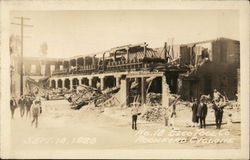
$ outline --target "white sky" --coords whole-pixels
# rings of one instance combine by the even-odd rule
[[[40,56],[40,46],[43,42],[47,42],[48,46],[48,53],[47,57],[68,57],[80,55],[85,55],[107,50],[114,47],[129,44],[145,42],[149,43],[149,47],[163,47],[164,42],[169,40],[170,38],[174,38],[174,43],[176,44],[193,42],[197,41],[214,39],[220,37],[224,37],[239,40],[239,12],[232,10],[212,10],[203,11],[195,10],[190,11],[176,10],[170,11],[164,10],[166,11],[15,11],[11,12],[11,22],[20,22],[12,17],[21,16],[32,18],[28,20],[24,23],[34,25],[34,28],[26,27],[24,31],[25,35],[32,37],[24,39],[24,56]],[[20,33],[20,27],[11,24],[9,33],[19,35]]]

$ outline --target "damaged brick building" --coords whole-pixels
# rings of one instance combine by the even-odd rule
[[[188,72],[179,74],[176,82],[174,83],[178,85],[177,93],[181,95],[184,100],[189,100],[193,97],[199,98],[199,96],[204,94],[207,95],[209,94],[212,95],[213,90],[216,89],[221,93],[226,96],[230,99],[234,99],[236,94],[239,90],[238,86],[239,80],[240,56],[240,45],[239,41],[229,39],[225,38],[219,38],[219,39],[182,45],[180,45],[180,65],[184,65],[189,66],[190,70]]]
[[[96,87],[99,82],[102,89],[121,85],[121,79],[126,75],[131,79],[138,80],[142,82],[157,73],[156,79],[155,77],[147,91],[159,93],[162,91],[162,82],[161,75],[165,76],[170,92],[174,94],[179,94],[183,100],[189,100],[194,97],[199,98],[200,95],[207,94],[212,95],[213,89],[216,89],[226,96],[230,99],[234,99],[235,95],[239,88],[240,47],[239,41],[225,38],[217,38],[219,39],[178,45],[166,45],[162,48],[149,48],[148,44],[144,43],[131,45],[127,45],[113,48],[103,53],[85,56],[80,56],[69,58],[64,58],[56,59],[48,58],[41,60],[38,58],[25,58],[25,74],[31,78],[32,73],[40,77],[48,76],[48,83],[50,88],[75,89],[78,85],[83,84]],[[142,101],[144,103],[146,94],[142,93]],[[14,58],[13,62],[19,61],[18,58]],[[14,81],[18,81],[19,76],[16,76]],[[137,76],[130,76],[131,72]],[[144,74],[144,78],[139,76]],[[12,81],[12,86],[16,83]],[[146,91],[143,88],[141,92]],[[16,64],[15,66],[20,66]]]

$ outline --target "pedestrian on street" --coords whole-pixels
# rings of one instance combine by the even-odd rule
[[[207,111],[207,105],[205,103],[205,99],[201,96],[199,105],[198,106],[197,111],[197,115],[198,119],[200,122],[200,128],[206,128],[206,123],[205,119],[206,121]]]
[[[139,106],[139,103],[138,102],[134,102],[132,108],[131,112],[132,114],[132,129],[137,130],[137,118],[139,114],[139,108],[138,110]]]
[[[197,111],[198,109],[198,102],[196,97],[194,100],[194,104],[193,102],[191,109],[192,107],[192,121],[193,125],[191,126],[196,127],[198,123]]]
[[[213,104],[213,108],[215,112],[215,119],[216,125],[216,129],[220,129],[221,127],[221,125],[223,117],[223,112],[224,112],[223,110],[226,105],[225,100],[224,102],[223,98],[220,98],[220,99],[214,102]]]
[[[31,115],[30,111],[33,101],[31,97],[29,95],[26,100],[26,118],[29,116],[30,119]]]
[[[26,104],[24,96],[22,95],[18,102],[18,103],[20,110],[20,117],[23,117],[25,112],[25,102]]]
[[[17,104],[15,99],[13,96],[10,100],[10,104],[11,114],[12,119],[14,118],[14,114],[16,107],[17,109]]]
[[[41,101],[37,98],[36,98],[33,103],[31,107],[31,110],[33,119],[31,123],[31,127],[35,121],[35,123],[36,129],[38,126],[38,118],[40,114],[41,105]]]

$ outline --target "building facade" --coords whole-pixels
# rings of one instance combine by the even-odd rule
[[[180,47],[181,51],[181,63],[190,66],[190,71],[186,73],[179,75],[179,87],[178,91],[182,96],[183,99],[199,98],[201,94],[202,95],[212,95],[214,89],[216,89],[222,94],[226,96],[230,99],[235,99],[236,92],[239,92],[239,72],[237,73],[240,67],[240,45],[239,41],[229,39],[225,38],[219,38],[219,39],[203,42],[194,43],[186,45],[183,45]]]
[[[118,87],[121,85],[121,77],[128,76],[132,73],[148,74],[148,78],[152,77],[154,73],[161,72],[165,77],[171,93],[178,94],[185,100],[189,100],[192,98],[198,98],[204,94],[211,94],[215,88],[230,99],[235,99],[235,93],[239,92],[240,43],[238,41],[225,38],[218,38],[218,39],[200,42],[170,46],[165,45],[164,47],[155,49],[149,48],[147,43],[128,45],[116,47],[104,52],[86,56],[79,56],[68,58],[43,58],[45,59],[26,57],[24,59],[24,77],[27,78],[39,79],[49,77],[48,83],[44,87],[65,89],[69,90],[76,89],[78,85],[83,84],[98,88],[99,86],[102,91],[107,88]],[[20,59],[16,56],[12,56],[12,93],[17,94],[20,87]],[[154,79],[155,88],[160,88],[162,83]],[[26,82],[24,81],[24,87]]]

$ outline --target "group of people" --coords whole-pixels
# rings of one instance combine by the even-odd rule
[[[208,111],[206,100],[204,97],[201,97],[199,102],[195,97],[194,102],[192,105],[192,114],[193,112],[192,116],[193,128],[194,126],[195,128],[196,124],[200,123],[200,128],[206,128],[206,123],[207,109]]]
[[[224,113],[223,109],[228,105],[227,102],[229,100],[215,89],[214,90],[213,97],[212,101],[209,96],[203,95],[201,96],[199,100],[195,98],[193,101],[191,108],[192,110],[192,122],[193,122],[192,126],[195,127],[199,125],[200,128],[206,128],[206,119],[208,111],[208,103],[212,103],[212,108],[214,111],[215,115],[215,119],[216,129],[220,129],[222,124],[223,114]],[[176,110],[176,104],[179,98],[180,97],[176,97],[172,104],[167,107],[164,116],[165,122],[165,126],[169,126],[173,129],[175,124]],[[133,104],[132,107],[131,111],[132,117],[132,129],[137,130],[137,120],[139,113],[140,115],[139,109],[139,105],[141,104]],[[228,114],[229,118],[233,115],[232,114]],[[226,123],[230,123],[229,121]]]
[[[201,96],[199,101],[196,99],[194,99],[194,101],[191,108],[192,108],[192,117],[193,127],[195,127],[198,123],[200,124],[200,128],[206,128],[206,118],[208,110],[208,105],[206,105],[210,102],[208,100],[205,96]],[[223,110],[227,105],[227,101],[226,97],[221,94],[215,89],[214,88],[213,98],[211,102],[212,104],[212,108],[214,109],[215,117],[216,129],[220,129],[223,117]]]
[[[10,100],[10,106],[11,114],[11,118],[14,119],[14,117],[15,111],[18,107],[20,111],[20,116],[22,119],[25,115],[25,111],[26,113],[26,118],[30,118],[32,114],[32,119],[31,124],[32,126],[35,121],[35,127],[39,126],[38,125],[38,116],[42,113],[41,100],[39,97],[31,94],[26,94],[28,95],[21,95],[21,96],[17,101],[16,98],[13,96]]]

